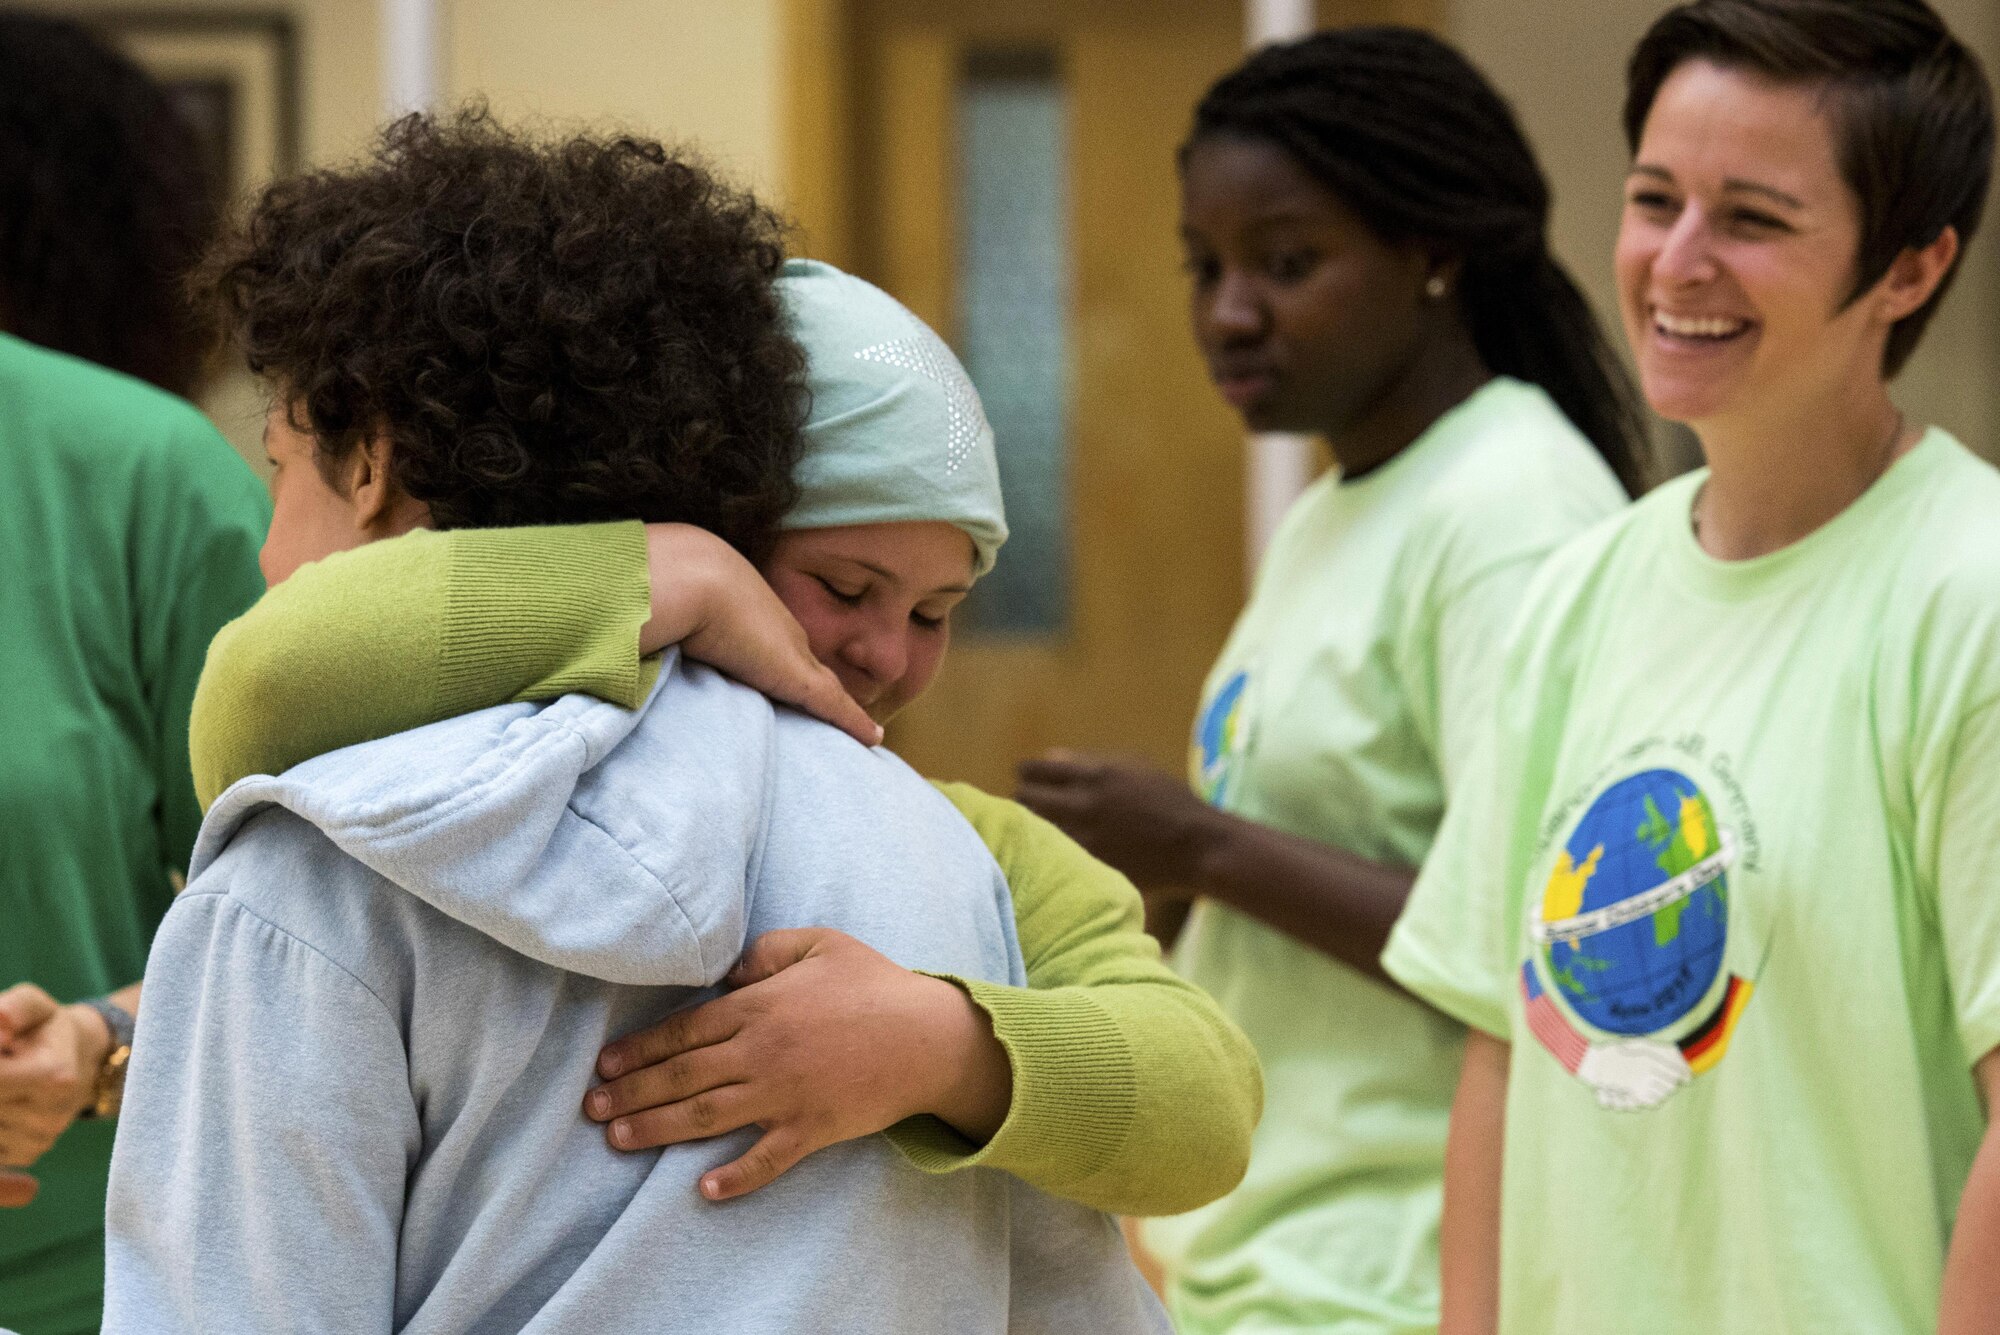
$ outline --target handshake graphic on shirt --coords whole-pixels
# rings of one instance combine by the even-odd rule
[[[1663,1103],[1679,1086],[1691,1080],[1693,1072],[1680,1049],[1674,1044],[1643,1038],[1632,1038],[1590,1043],[1573,1073],[1593,1089],[1601,1106],[1612,1111],[1640,1111]]]

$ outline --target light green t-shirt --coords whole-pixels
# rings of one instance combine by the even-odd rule
[[[1382,862],[1413,868],[1424,858],[1489,697],[1496,648],[1537,565],[1558,544],[1621,506],[1624,494],[1598,456],[1539,389],[1503,377],[1488,384],[1387,464],[1351,483],[1323,477],[1296,504],[1275,535],[1252,596],[1207,683],[1190,759],[1197,790],[1230,812]],[[1184,1335],[1215,1331],[1409,1332],[1433,1330],[1437,1319],[1436,1237],[1446,1125],[1463,1039],[1458,1023],[1243,914],[1203,900],[1188,923],[1174,962],[1248,1032],[1265,1066],[1268,1098],[1244,1184],[1214,1206],[1147,1225],[1144,1240],[1168,1269],[1170,1307]]]
[[[1755,561],[1717,562],[1697,546],[1688,517],[1701,474],[1676,481],[1551,559],[1527,602],[1505,665],[1495,719],[1384,958],[1392,974],[1447,1011],[1512,1043],[1503,1174],[1502,1330],[1515,1333],[1757,1331],[1890,1333],[1932,1331],[1954,1210],[1985,1124],[1969,1066],[2000,1038],[2000,474],[1935,429],[1851,507],[1805,539]]]

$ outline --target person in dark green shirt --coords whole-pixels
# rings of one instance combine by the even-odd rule
[[[29,1335],[96,1330],[102,1282],[102,1213],[114,1122],[90,1119],[62,1129],[91,1103],[110,1033],[98,1015],[72,1003],[124,988],[129,1011],[154,930],[174,894],[171,876],[185,867],[200,817],[187,760],[189,706],[211,635],[262,593],[256,557],[268,519],[268,498],[251,470],[191,404],[112,371],[0,334],[0,609],[0,872],[0,979],[21,984],[0,995],[0,1164],[33,1168],[33,1183],[14,1173],[0,1190],[16,1200],[39,1184],[29,1204],[0,1212],[0,1325]]]
[[[122,1067],[107,1059],[125,1047],[152,932],[172,894],[170,871],[184,867],[198,821],[186,761],[189,702],[210,635],[263,589],[254,558],[269,516],[261,485],[187,400],[200,390],[210,341],[180,282],[215,232],[219,200],[200,141],[156,80],[81,24],[47,14],[0,12],[0,334],[0,416],[0,667],[10,688],[0,698],[0,1144],[0,1326],[28,1335],[98,1329],[101,1221],[112,1126],[103,1120],[69,1129],[82,1109],[111,1111]]]

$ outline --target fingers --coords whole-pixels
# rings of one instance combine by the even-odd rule
[[[883,730],[852,697],[831,670],[812,660],[807,680],[797,698],[786,701],[842,730],[866,746],[872,747],[880,744],[883,738]]]
[[[590,1091],[584,1100],[585,1114],[594,1121],[606,1121],[615,1117],[677,1102],[708,1090],[737,1082],[742,1074],[731,1059],[730,1045],[724,1044],[695,1049],[660,1064],[644,1067]]]
[[[701,1193],[711,1201],[722,1201],[748,1194],[776,1180],[814,1150],[821,1148],[786,1130],[772,1130],[763,1135],[743,1156],[704,1175],[700,1183]]]
[[[29,1204],[34,1198],[38,1190],[38,1181],[29,1174],[0,1169],[0,1208],[18,1208]]]
[[[762,981],[803,960],[828,941],[845,934],[829,928],[776,929],[755,939],[729,973],[726,980],[731,987],[740,988]]]
[[[67,1115],[46,1111],[15,1108],[0,1123],[0,1165],[26,1168],[47,1152],[73,1119]]]
[[[690,1050],[726,1041],[740,1029],[741,1004],[734,996],[724,996],[669,1016],[654,1026],[620,1038],[602,1049],[597,1063],[598,1076],[609,1081],[627,1072],[653,1065]]]
[[[1041,757],[1022,761],[1017,766],[1017,778],[1022,785],[1058,786],[1099,777],[1105,768],[1103,760],[1085,754],[1063,749],[1055,749],[1044,753]]]
[[[607,1143],[618,1150],[638,1150],[709,1138],[745,1127],[759,1120],[746,1086],[736,1083],[709,1090],[671,1104],[618,1117],[606,1126]]]
[[[0,993],[0,1046],[33,1030],[53,1016],[59,1008],[53,998],[41,988],[29,983],[19,983]]]
[[[1059,825],[1063,825],[1087,809],[1092,801],[1089,793],[1079,786],[1067,783],[1052,783],[1027,780],[1023,766],[1024,778],[1017,786],[1014,799],[1030,810]]]
[[[24,1041],[16,1052],[0,1057],[0,1126],[10,1120],[22,1109],[74,1109],[84,1100],[87,1082],[44,1043]]]

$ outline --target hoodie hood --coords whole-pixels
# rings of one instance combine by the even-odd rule
[[[214,861],[245,822],[266,809],[280,807],[314,826],[342,852],[447,915],[538,962],[612,982],[636,985],[701,985],[719,980],[743,944],[747,895],[770,786],[774,710],[765,699],[698,665],[681,665],[671,650],[651,695],[636,712],[577,694],[546,703],[503,705],[316,757],[279,775],[242,778],[216,801],[202,827],[190,864],[190,881]],[[606,790],[605,772],[643,765],[645,779]]]

